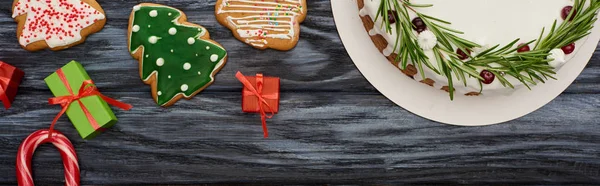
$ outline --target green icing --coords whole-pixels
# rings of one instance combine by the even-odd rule
[[[153,73],[157,73],[157,93],[158,95],[157,104],[162,106],[181,93],[188,97],[214,80],[213,74],[223,65],[222,59],[226,57],[227,54],[224,48],[205,40],[198,38],[208,32],[201,27],[189,26],[176,22],[183,13],[174,8],[165,6],[141,6],[139,5],[134,8],[134,14],[131,27],[130,40],[130,50],[133,54],[138,50],[142,50],[142,79],[147,80]]]

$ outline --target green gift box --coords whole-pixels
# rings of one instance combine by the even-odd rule
[[[94,120],[98,123],[95,128],[90,122],[80,104],[74,101],[67,107],[66,114],[83,139],[90,139],[94,137],[105,129],[114,125],[117,121],[117,119],[107,102],[97,95],[92,95],[79,99],[83,105],[89,112]],[[58,71],[45,78],[44,80],[54,96],[59,97],[72,95],[67,88],[66,83],[70,86],[71,90],[74,95],[78,95],[80,87],[83,85],[83,82],[90,79],[87,73],[80,63],[72,61],[61,68],[61,70],[67,82],[63,82],[59,76]]]

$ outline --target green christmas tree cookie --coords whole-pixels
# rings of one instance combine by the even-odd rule
[[[140,76],[145,83],[151,85],[153,98],[161,106],[170,106],[183,97],[189,99],[211,84],[214,80],[214,75],[226,64],[227,54],[224,48],[214,41],[210,40],[209,34],[204,27],[186,22],[186,17],[184,13],[177,9],[163,5],[143,3],[134,7],[129,21],[129,50],[134,58],[140,61]]]

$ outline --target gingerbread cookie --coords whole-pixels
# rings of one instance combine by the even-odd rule
[[[216,4],[215,12],[218,22],[232,30],[236,38],[258,49],[265,49],[270,48],[278,50],[289,50],[295,47],[298,42],[300,31],[300,23],[304,21],[307,13],[306,0],[218,0]]]
[[[221,45],[211,40],[208,31],[202,26],[187,22],[186,15],[181,11],[172,7],[157,4],[143,3],[134,7],[129,20],[129,50],[134,58],[138,60],[141,79],[152,87],[152,96],[158,105],[167,107],[182,98],[189,99],[213,83],[215,74],[225,65],[227,58],[227,53]]]
[[[62,50],[78,44],[82,43],[88,35],[100,31],[106,23],[105,15],[100,5],[94,0],[14,0],[12,8],[13,12],[12,16],[18,24],[17,31],[17,36],[20,44],[25,50],[34,51],[49,48],[52,50]]]

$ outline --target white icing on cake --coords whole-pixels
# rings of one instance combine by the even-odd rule
[[[565,57],[565,53],[560,49],[553,49],[548,57],[549,58],[553,59],[553,61],[549,62],[550,66],[555,67],[553,68],[558,68],[565,64],[566,62]]]
[[[519,43],[525,43],[538,38],[543,28],[550,29],[554,20],[558,20],[559,25],[562,21],[560,12],[566,6],[573,5],[573,0],[451,0],[420,0],[411,2],[417,4],[433,4],[433,7],[421,8],[415,8],[419,12],[451,22],[449,27],[465,32],[461,37],[482,45],[483,49],[476,49],[475,53],[498,44],[503,46],[510,43],[515,39],[520,38]],[[368,31],[369,35],[380,35],[390,44],[381,52],[387,56],[392,54],[396,37],[396,30],[393,25],[391,34],[387,33],[382,25],[382,17],[375,22],[375,19],[381,0],[364,0],[364,6],[359,12],[361,16],[369,16],[375,23],[374,28]],[[480,91],[480,84],[477,78],[468,78],[466,88],[459,79],[454,78],[456,92],[462,94]],[[512,94],[513,89],[502,86],[497,77],[492,84],[483,85],[483,94]],[[424,72],[426,77],[435,81],[434,88],[440,88],[448,84],[446,77],[439,75],[425,67]],[[511,76],[503,76],[517,88],[524,87],[522,83]],[[431,51],[425,51],[435,65],[435,58]],[[419,81],[423,80],[421,74],[417,74],[414,79]],[[565,57],[567,62],[577,51]],[[586,38],[576,43],[578,47],[584,42]],[[411,11],[411,18],[417,17]],[[563,65],[554,64],[558,67]]]

